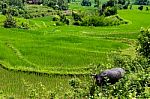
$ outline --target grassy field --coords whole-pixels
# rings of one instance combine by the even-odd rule
[[[121,17],[129,21],[129,24],[125,25],[104,27],[92,27],[70,26],[53,26],[51,22],[51,17],[40,18],[32,19],[27,20],[21,19],[20,20],[29,22],[32,26],[31,30],[13,29],[7,29],[0,27],[0,62],[10,68],[16,69],[29,70],[58,74],[89,74],[91,69],[95,65],[102,64],[106,64],[110,62],[109,59],[111,55],[121,50],[125,54],[134,55],[134,45],[139,33],[140,27],[146,27],[150,26],[150,12],[146,11],[141,11],[137,10],[137,6],[134,6],[133,10],[119,10],[118,13]],[[0,89],[1,93],[12,95],[18,97],[25,97],[23,85],[23,80],[28,82],[37,84],[37,82],[41,82],[45,85],[47,89],[56,90],[56,87],[64,86],[68,87],[69,86],[67,82],[70,77],[68,76],[55,77],[39,76],[32,74],[28,74],[12,72],[5,70],[0,68],[0,76]],[[1,20],[1,24],[5,17],[0,15]],[[22,91],[19,91],[21,87]]]

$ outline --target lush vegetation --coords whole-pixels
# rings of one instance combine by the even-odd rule
[[[129,7],[129,2],[125,3],[123,0],[119,0],[119,5],[111,6],[109,2],[101,1],[106,3],[102,5],[96,0],[86,0],[92,4],[88,6],[82,6],[83,1],[75,0],[68,0],[63,2],[59,2],[57,7],[55,0],[47,0],[52,2],[46,2],[46,1],[35,4],[37,5],[28,4],[25,2],[18,2],[14,1],[15,5],[11,0],[7,0],[11,2],[1,2],[2,8],[2,15],[0,15],[0,67],[0,91],[0,98],[22,99],[27,98],[35,99],[39,98],[44,99],[53,99],[58,98],[63,99],[78,98],[90,99],[109,98],[150,98],[150,78],[149,71],[150,73],[149,62],[149,29],[146,28],[150,25],[150,12],[146,8],[150,6],[143,6],[142,10],[137,9],[140,6],[133,5],[131,9],[121,9],[127,4]],[[113,67],[123,67],[126,71],[126,76],[114,85],[109,84],[101,88],[96,86],[93,79],[90,74],[99,72],[108,68],[112,68]],[[103,13],[98,12],[103,10]],[[116,11],[115,14],[111,12]],[[99,8],[103,6],[103,9]]]

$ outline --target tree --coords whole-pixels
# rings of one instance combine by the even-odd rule
[[[148,59],[150,59],[150,28],[148,29],[146,29],[142,28],[141,30],[141,34],[139,35],[138,42],[138,46],[137,50],[139,54],[147,58]]]

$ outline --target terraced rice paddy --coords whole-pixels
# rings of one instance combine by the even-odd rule
[[[0,59],[1,63],[7,66],[8,68],[26,70],[43,72],[55,74],[89,74],[94,65],[102,64],[106,65],[110,62],[110,58],[115,52],[121,51],[126,54],[134,55],[134,45],[139,33],[140,27],[146,27],[150,26],[150,12],[146,11],[141,11],[137,10],[136,7],[132,10],[119,10],[119,16],[131,22],[126,25],[106,27],[92,27],[70,26],[55,26],[49,25],[50,20],[49,16],[44,19],[33,19],[27,20],[38,25],[38,28],[34,27],[30,30],[12,29],[7,29],[0,27]],[[70,77],[68,76],[55,77],[39,76],[32,74],[28,74],[12,72],[5,70],[0,68],[0,83],[0,89],[1,93],[6,94],[13,95],[17,97],[25,97],[24,91],[23,82],[22,84],[23,79],[31,83],[36,83],[41,82],[45,85],[47,89],[51,89],[52,90],[60,86],[64,86],[69,87],[67,82]],[[3,20],[3,16],[1,16]],[[19,90],[22,89],[22,91]]]

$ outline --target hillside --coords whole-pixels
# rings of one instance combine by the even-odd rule
[[[19,17],[13,17],[17,20],[17,24],[27,23],[30,27],[29,29],[15,28],[3,28],[3,21],[6,19],[4,15],[0,15],[0,63],[8,69],[7,70],[0,68],[0,74],[2,74],[0,77],[0,94],[5,95],[14,96],[18,99],[25,99],[28,93],[25,93],[24,87],[24,83],[28,83],[33,87],[40,86],[40,82],[44,85],[47,90],[55,91],[62,94],[59,90],[59,87],[62,92],[70,88],[68,80],[75,76],[78,76],[85,81],[90,78],[87,75],[91,74],[91,72],[97,65],[102,64],[101,70],[112,67],[113,57],[117,54],[128,55],[126,56],[136,57],[135,53],[136,43],[141,27],[150,27],[150,11],[141,11],[137,9],[138,6],[134,5],[132,10],[129,9],[125,10],[119,10],[117,15],[123,19],[128,21],[130,23],[114,26],[101,26],[97,27],[91,26],[82,26],[68,25],[56,26],[54,21],[51,20],[53,16],[49,15],[48,16],[26,19]],[[80,5],[72,4],[71,9],[77,8],[81,7],[81,11],[93,11],[94,7],[82,7]],[[39,72],[46,75],[37,76],[36,74],[29,72]]]

